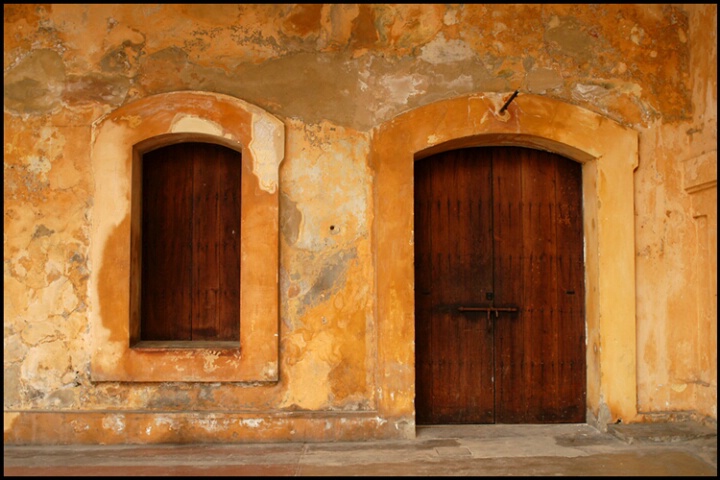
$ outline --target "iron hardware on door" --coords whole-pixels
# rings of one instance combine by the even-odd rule
[[[487,318],[490,319],[490,314],[494,312],[497,319],[500,312],[516,312],[519,310],[518,307],[511,306],[503,307],[495,307],[491,306],[487,307],[470,307],[460,306],[457,311],[464,312],[487,312]]]

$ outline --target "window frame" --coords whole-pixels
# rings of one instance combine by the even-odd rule
[[[276,382],[278,377],[279,317],[279,211],[279,167],[284,155],[284,126],[281,121],[257,107],[230,96],[203,92],[173,92],[151,96],[124,106],[94,122],[91,157],[95,179],[95,197],[93,201],[90,291],[92,348],[91,377],[94,381],[156,382],[181,381],[206,382]],[[241,319],[240,342],[233,342],[141,342],[133,347],[133,341],[139,339],[141,169],[142,154],[158,147],[191,141],[220,144],[240,152],[242,165],[241,208]]]

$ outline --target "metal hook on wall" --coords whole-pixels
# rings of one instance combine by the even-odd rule
[[[505,103],[499,111],[501,114],[505,111],[510,104],[516,97],[519,93],[519,90],[515,90],[515,91],[512,95]]]

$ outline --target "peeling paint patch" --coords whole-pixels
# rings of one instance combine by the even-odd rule
[[[156,426],[165,426],[170,430],[175,430],[177,426],[176,427],[176,422],[172,419],[168,418],[164,416],[157,416],[154,418],[154,422]]]
[[[32,51],[8,70],[4,77],[4,103],[5,107],[18,113],[32,113],[47,112],[59,106],[66,76],[65,67],[61,55],[57,52],[50,49],[40,49]]]
[[[211,372],[215,371],[218,367],[215,363],[220,356],[219,352],[208,352],[204,358],[204,370],[207,372]]]
[[[302,220],[302,212],[298,209],[297,204],[287,195],[283,193],[280,197],[280,212],[281,216],[280,223],[280,229],[285,239],[289,245],[293,245],[298,241],[300,227]]]
[[[252,128],[252,139],[248,147],[252,153],[253,159],[253,173],[258,177],[260,188],[269,193],[275,193],[278,183],[278,167],[283,158],[283,133],[281,127],[272,122],[267,118],[253,115]]]
[[[52,235],[55,231],[48,228],[44,225],[43,226],[42,224],[37,226],[34,233],[33,234],[32,238],[35,239],[43,237]]]
[[[441,32],[434,40],[422,47],[420,58],[425,61],[434,65],[451,63],[468,60],[472,60],[475,56],[475,52],[462,40],[447,40]]]
[[[413,75],[391,75],[382,77],[379,82],[382,88],[382,96],[384,104],[377,112],[377,116],[381,117],[392,111],[395,107],[408,105],[410,98],[419,95],[424,94],[426,90],[416,88],[426,82],[426,79],[420,75],[415,74]]]
[[[244,419],[240,422],[243,426],[247,426],[251,428],[257,428],[261,426],[265,420],[261,419]]]
[[[610,92],[605,87],[597,85],[593,85],[577,84],[574,89],[572,93],[573,98],[580,100],[590,100],[604,97]]]
[[[267,378],[271,378],[276,376],[277,374],[277,366],[276,364],[271,362],[271,363],[266,364],[266,365],[263,370],[263,376]]]
[[[329,297],[331,293],[336,291],[344,284],[349,262],[357,258],[357,250],[354,248],[337,252],[327,260],[322,270],[316,279],[311,289],[304,300],[306,304],[313,304],[320,300]]]
[[[182,133],[186,132],[199,133],[203,133],[214,136],[223,136],[223,130],[221,126],[216,123],[206,119],[191,115],[178,114],[173,120],[170,129],[171,133]]]
[[[47,158],[35,156],[30,156],[28,160],[27,170],[31,173],[39,175],[42,177],[49,172],[52,167],[51,163]]]
[[[125,429],[126,426],[125,421],[125,416],[120,414],[116,415],[110,415],[104,418],[102,422],[103,428],[114,431],[116,433],[122,433]]]
[[[142,122],[142,118],[138,115],[126,115],[119,117],[118,121],[123,121],[127,122],[130,127],[135,128]]]
[[[552,51],[555,49],[580,61],[587,61],[592,55],[592,46],[598,43],[598,39],[589,34],[578,19],[573,17],[567,17],[559,18],[554,15],[544,36]]]
[[[630,37],[631,41],[637,45],[641,44],[644,38],[645,34],[644,29],[636,25],[632,27],[632,28]]]
[[[470,75],[459,75],[458,77],[451,81],[446,85],[448,89],[471,89],[473,86],[473,77]]]
[[[15,412],[4,412],[4,432],[12,432],[13,430],[14,424],[16,420],[20,414]]]
[[[545,93],[546,91],[556,89],[562,87],[563,83],[563,79],[561,74],[553,69],[540,68],[529,72],[526,74],[526,83],[528,91],[531,92]]]
[[[455,10],[448,10],[445,14],[443,18],[443,23],[446,25],[455,25],[459,23],[459,21],[457,17],[457,11]]]
[[[78,433],[83,432],[90,430],[90,425],[87,424],[87,423],[76,420],[73,420],[71,423],[74,432]]]
[[[210,417],[205,419],[198,419],[198,427],[202,428],[209,432],[213,432],[217,431],[221,427],[218,423],[217,419],[214,417]]]

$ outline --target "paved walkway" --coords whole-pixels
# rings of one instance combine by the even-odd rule
[[[550,476],[717,476],[717,428],[683,422],[679,424],[614,425],[605,434],[586,424],[558,425],[503,425],[418,427],[416,439],[359,442],[218,444],[125,446],[4,446],[4,476],[331,476]]]

